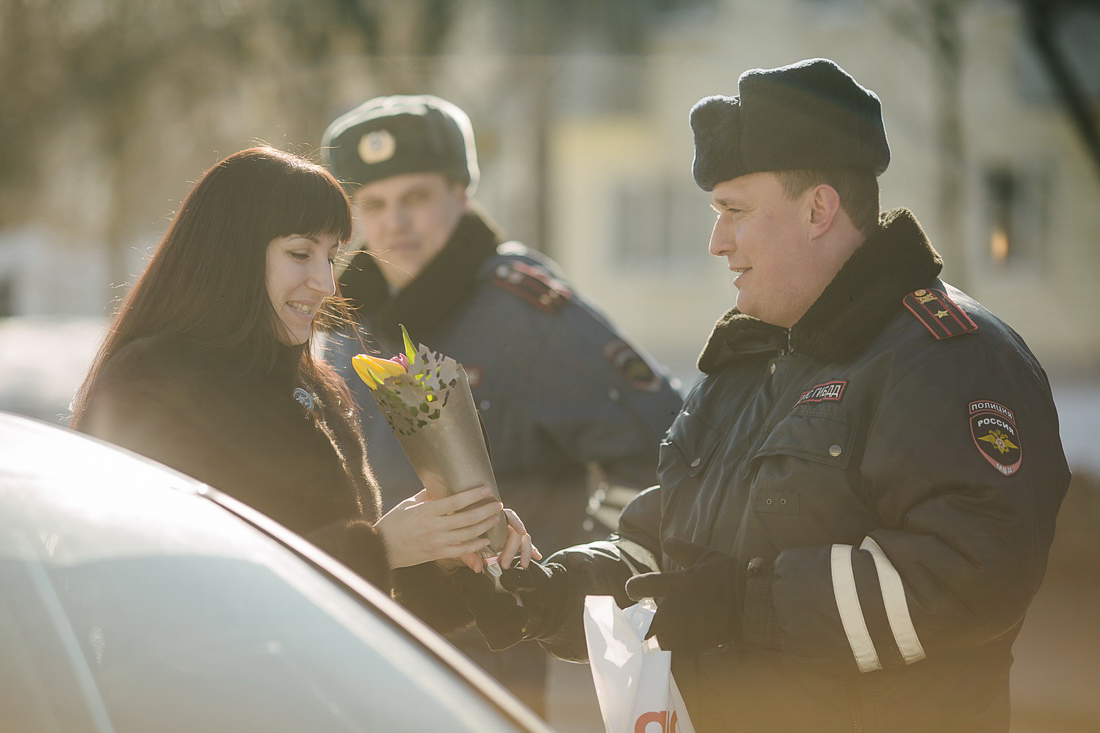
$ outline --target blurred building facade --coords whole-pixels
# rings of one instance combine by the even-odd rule
[[[714,2],[669,9],[644,58],[573,58],[564,76],[579,87],[613,77],[635,93],[631,107],[616,107],[619,98],[607,93],[587,96],[608,101],[604,109],[564,117],[551,132],[551,250],[583,287],[594,292],[628,329],[678,367],[697,352],[708,327],[733,300],[728,273],[705,252],[712,218],[690,176],[691,142],[686,113],[694,101],[709,94],[736,94],[736,77],[743,69],[776,66],[817,55],[834,59],[881,96],[894,160],[881,179],[883,207],[912,207],[946,261],[945,278],[967,290],[1017,328],[1052,371],[1082,378],[1100,376],[1100,337],[1086,325],[1100,313],[1100,295],[1093,284],[1100,269],[1100,250],[1093,244],[1100,219],[1100,167],[1058,94],[1047,60],[1035,49],[1027,8],[1016,2],[907,3],[806,0],[782,0],[770,3]],[[1064,14],[1059,31],[1063,52],[1088,92],[1093,133],[1097,130],[1100,16],[1078,9]]]
[[[1086,0],[772,0],[409,0],[405,2],[163,2],[156,15],[135,0],[88,0],[84,3],[14,0],[0,14],[0,35],[33,34],[35,9],[53,9],[59,34],[81,61],[54,69],[59,59],[12,61],[19,46],[0,53],[7,78],[14,68],[38,106],[1,109],[20,138],[6,144],[25,166],[0,180],[0,315],[105,315],[140,269],[191,183],[218,158],[260,140],[309,155],[328,121],[371,95],[431,91],[466,107],[474,121],[484,173],[478,197],[509,234],[554,256],[578,285],[686,383],[695,379],[694,360],[712,324],[734,300],[728,271],[706,252],[712,218],[707,197],[692,182],[689,106],[707,94],[735,94],[738,73],[816,56],[833,58],[882,97],[894,161],[881,179],[883,205],[912,207],[947,262],[945,274],[1016,327],[1053,372],[1084,380],[1100,377],[1100,331],[1086,327],[1100,312],[1100,292],[1093,285],[1100,261],[1093,234],[1100,229],[1100,165],[1079,120],[1075,120],[1041,40],[1047,38],[1075,84],[1095,137],[1100,80],[1100,9]],[[51,87],[66,99],[47,105]],[[15,125],[19,112],[39,117]]]

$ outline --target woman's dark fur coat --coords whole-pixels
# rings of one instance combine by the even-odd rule
[[[258,376],[235,354],[180,337],[157,336],[136,340],[114,355],[105,365],[91,393],[79,429],[146,456],[196,478],[257,509],[318,545],[374,584],[388,590],[394,585],[396,597],[434,627],[446,632],[468,624],[470,619],[460,601],[455,581],[432,564],[390,571],[383,543],[371,525],[379,518],[379,495],[368,467],[364,447],[347,404],[326,404],[339,399],[316,384],[304,383],[299,370],[304,347],[282,347],[273,366]]]

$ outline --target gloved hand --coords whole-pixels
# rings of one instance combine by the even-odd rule
[[[483,573],[475,573],[463,567],[455,572],[461,576],[462,595],[465,606],[473,616],[477,627],[482,634],[489,648],[494,651],[506,649],[523,640],[523,631],[528,621],[528,611],[520,605],[512,594],[498,590],[492,579]]]
[[[661,649],[695,655],[726,642],[740,640],[748,563],[716,550],[711,550],[677,538],[669,538],[663,545],[664,553],[685,569],[678,571],[649,573],[633,577],[626,582],[626,592],[631,599],[638,601],[649,597],[661,599],[646,638],[656,636]]]
[[[501,578],[501,585],[516,595],[529,615],[522,639],[540,639],[556,631],[562,623],[571,594],[566,568],[558,563],[539,564],[533,561],[527,568],[514,567],[503,571]]]

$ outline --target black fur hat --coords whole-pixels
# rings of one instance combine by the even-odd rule
[[[703,190],[711,191],[717,183],[755,172],[817,168],[865,168],[881,176],[891,159],[878,96],[863,87],[835,63],[826,59],[812,59],[773,69],[754,69],[743,73],[738,82],[738,97],[710,96],[698,101],[689,114],[695,141],[695,154],[692,171],[696,182]]]
[[[412,173],[439,172],[466,186],[467,192],[472,194],[478,182],[479,172],[472,128],[468,116],[456,105],[431,95],[396,95],[371,99],[333,121],[325,132],[322,141],[322,154],[326,167],[352,191],[362,185],[391,176]]]

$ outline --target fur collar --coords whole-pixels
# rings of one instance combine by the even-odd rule
[[[403,289],[392,294],[372,254],[366,251],[358,253],[341,277],[340,288],[350,307],[359,311],[359,317],[367,322],[374,336],[384,343],[401,344],[399,324],[403,324],[416,340],[427,340],[475,289],[480,265],[496,252],[496,248],[502,240],[493,223],[481,212],[472,209],[460,220],[446,245],[418,276]]]
[[[770,325],[732,309],[718,321],[699,359],[699,370],[711,374],[730,362],[753,353],[774,352],[788,345],[794,351],[829,361],[843,360],[854,355],[882,329],[898,310],[905,294],[928,284],[942,269],[942,260],[930,243],[914,215],[908,209],[895,209],[882,215],[879,229],[856,250],[804,316],[789,330]]]

